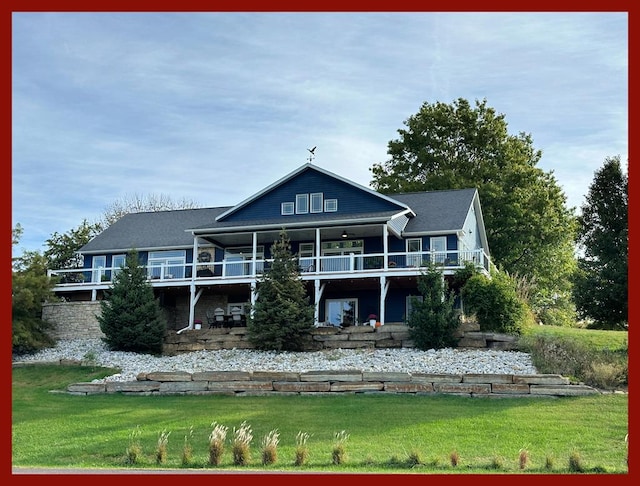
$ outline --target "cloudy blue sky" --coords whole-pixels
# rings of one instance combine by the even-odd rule
[[[317,146],[315,164],[366,186],[371,182],[371,165],[387,160],[387,142],[396,138],[405,120],[425,102],[452,103],[455,99],[482,100],[506,117],[510,133],[528,132],[543,155],[539,168],[553,173],[566,194],[569,207],[580,207],[595,173],[611,155],[628,160],[628,16],[627,12],[509,13],[201,13],[12,13],[12,224],[20,223],[25,231],[18,250],[44,250],[43,242],[54,232],[65,233],[85,220],[97,221],[112,202],[134,195],[165,195],[175,200],[186,198],[206,207],[234,205],[308,161],[307,148]]]

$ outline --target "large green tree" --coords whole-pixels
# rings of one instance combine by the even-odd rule
[[[496,265],[510,274],[524,276],[537,285],[537,291],[532,294],[532,305],[551,294],[569,296],[575,262],[572,244],[575,237],[576,224],[572,209],[566,207],[566,197],[551,171],[546,172],[537,167],[542,155],[541,151],[534,148],[531,136],[525,133],[509,134],[505,116],[487,105],[486,100],[476,101],[474,106],[461,97],[450,104],[440,102],[423,104],[418,111],[404,122],[406,128],[398,130],[399,138],[388,142],[389,161],[372,165],[372,187],[380,192],[388,193],[469,188],[477,188],[479,192],[491,256]]]
[[[47,274],[46,259],[39,252],[30,251],[12,259],[12,351],[17,354],[34,352],[45,347],[53,346],[54,341],[49,332],[52,328],[51,324],[42,320],[42,304],[48,301],[56,300],[52,290],[54,284]],[[12,245],[18,245],[22,233],[22,227],[18,224],[12,230]]]
[[[83,264],[83,260],[77,251],[94,237],[102,231],[102,226],[98,223],[91,224],[85,219],[77,228],[73,228],[67,232],[62,234],[55,232],[45,241],[47,248],[43,253],[48,262],[49,269],[81,268]]]
[[[583,255],[578,258],[578,270],[574,288],[574,296],[579,315],[594,320],[594,326],[607,329],[625,329],[628,324],[628,176],[623,172],[620,161],[620,156],[605,159],[604,164],[595,174],[579,216],[579,233],[578,238]]]
[[[166,328],[166,320],[159,303],[155,297],[151,286],[147,280],[146,270],[140,265],[137,251],[132,250],[127,253],[125,266],[115,275],[112,286],[105,299],[101,301],[101,314],[97,316],[101,331],[105,334],[104,341],[111,350],[126,351],[154,354],[161,354],[163,347],[164,335]]]
[[[298,266],[298,259],[292,254],[290,241],[284,229],[280,234],[279,240],[275,241],[271,248],[273,262],[257,283],[258,296],[247,325],[247,337],[257,349],[280,351],[303,351],[309,336],[309,331],[313,329],[314,319],[314,306],[310,303],[303,283],[300,277]]]

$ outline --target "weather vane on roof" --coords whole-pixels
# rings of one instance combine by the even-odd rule
[[[310,154],[307,160],[310,162],[311,162],[314,160],[315,156],[315,151],[317,147],[318,146],[314,146],[314,147],[310,149],[306,149],[310,152]]]

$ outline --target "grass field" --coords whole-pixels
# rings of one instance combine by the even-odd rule
[[[32,365],[14,369],[12,384],[12,465],[17,466],[39,466],[81,468],[175,468],[267,471],[430,474],[502,474],[627,473],[625,436],[628,431],[628,395],[611,393],[582,397],[552,398],[505,398],[499,399],[440,396],[379,395],[238,397],[234,396],[126,396],[118,394],[75,396],[60,392],[70,383],[88,381],[114,372],[99,368]],[[239,429],[243,421],[250,426],[252,434],[248,463],[242,466],[235,465],[231,441],[234,429]],[[209,465],[209,437],[214,421],[229,428],[220,466]],[[276,463],[262,465],[262,439],[273,429],[279,432]],[[297,433],[308,433],[308,462],[302,466],[294,465]],[[334,464],[333,455],[339,431],[346,433],[343,461],[339,464]],[[156,464],[156,451],[161,432],[168,438],[166,462]],[[127,464],[127,450],[134,444],[141,447],[137,464]],[[192,449],[191,461],[183,465],[185,443]],[[452,464],[452,455],[458,456],[457,466]]]

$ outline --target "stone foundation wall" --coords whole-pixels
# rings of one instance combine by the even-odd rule
[[[253,371],[213,371],[192,373],[182,372],[157,372],[141,373],[134,382],[78,383],[69,385],[67,391],[72,394],[85,395],[104,393],[120,393],[128,395],[216,395],[253,396],[284,395],[322,395],[338,393],[381,393],[425,395],[442,394],[476,397],[551,397],[588,395],[599,393],[595,388],[580,384],[571,384],[567,378],[553,374],[530,375],[490,374],[432,374],[393,372],[334,371],[286,372]]]
[[[79,301],[77,302],[70,302],[48,303],[44,304],[42,310],[42,319],[53,324],[53,328],[49,334],[55,339],[63,340],[70,339],[93,339],[105,337],[101,330],[96,316],[100,314],[101,310],[99,301]]]

